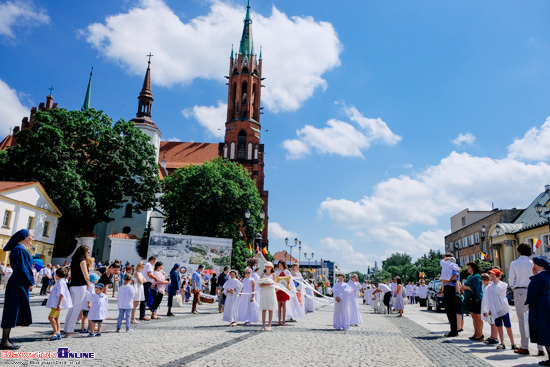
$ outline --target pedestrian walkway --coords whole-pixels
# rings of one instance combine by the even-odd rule
[[[296,366],[445,366],[514,366],[535,365],[541,358],[516,356],[512,351],[496,351],[493,347],[470,342],[466,337],[470,332],[467,318],[465,337],[450,339],[441,337],[447,326],[441,319],[445,314],[423,311],[417,306],[406,306],[404,318],[397,318],[395,314],[389,315],[372,314],[371,307],[360,305],[364,324],[346,331],[336,331],[332,329],[332,306],[323,305],[297,322],[273,328],[272,332],[260,332],[260,325],[230,327],[228,323],[222,321],[216,305],[203,304],[199,307],[200,315],[190,314],[190,303],[173,310],[177,317],[164,317],[166,310],[164,302],[159,313],[160,320],[144,322],[133,326],[133,333],[116,333],[116,300],[109,297],[109,311],[111,319],[104,322],[102,337],[75,336],[52,342],[47,340],[51,330],[47,320],[48,308],[32,305],[34,323],[31,327],[13,329],[13,337],[24,352],[39,351],[46,352],[51,350],[57,353],[57,348],[67,348],[72,352],[95,353],[95,360],[84,363],[93,366],[134,366],[138,365],[165,366],[257,366],[259,361],[270,361],[274,363],[281,358]],[[61,318],[63,322],[66,312],[62,312]]]

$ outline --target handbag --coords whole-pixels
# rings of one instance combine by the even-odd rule
[[[177,294],[173,296],[173,301],[176,307],[183,307],[183,302],[181,294]]]

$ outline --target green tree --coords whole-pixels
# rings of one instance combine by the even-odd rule
[[[161,190],[158,178],[158,167],[155,157],[154,147],[149,143],[150,138],[137,129],[133,122],[128,122],[122,119],[113,124],[113,120],[101,111],[90,109],[86,111],[70,111],[58,108],[35,113],[33,128],[22,130],[16,134],[17,145],[8,149],[6,158],[0,168],[0,178],[4,180],[39,181],[63,214],[59,227],[72,234],[93,230],[94,225],[103,221],[110,221],[109,214],[112,210],[121,207],[125,196],[130,197],[137,213],[152,208],[156,201],[155,194]]]
[[[415,263],[417,267],[419,272],[425,272],[425,280],[432,279],[439,279],[441,271],[440,260],[443,259],[443,254],[438,250],[430,250],[429,253],[424,255],[418,259]]]
[[[411,256],[405,253],[397,253],[390,255],[386,260],[382,261],[382,269],[387,269],[392,266],[401,266],[405,265],[410,264],[412,263],[412,259]]]
[[[371,282],[385,283],[387,280],[391,280],[392,278],[392,274],[387,271],[383,269],[381,270],[376,272],[371,275]]]
[[[160,201],[167,218],[165,223],[167,232],[203,236],[229,238],[233,239],[233,247],[232,264],[237,270],[242,271],[250,254],[247,245],[263,227],[263,222],[260,218],[260,212],[263,204],[254,181],[247,170],[239,164],[222,158],[217,158],[200,165],[190,165],[178,169],[163,181],[164,193]],[[248,226],[245,216],[246,209],[250,211],[251,215],[248,223],[256,223]],[[245,231],[245,239],[241,241],[241,230]]]

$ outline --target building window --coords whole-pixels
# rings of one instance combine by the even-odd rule
[[[254,151],[254,159],[257,160],[258,158],[258,145],[256,144]]]
[[[125,208],[125,212],[124,217],[127,218],[132,218],[133,206],[131,203],[128,203]]]
[[[469,236],[469,245],[471,246],[475,244],[476,242],[474,240],[474,236],[473,234]]]
[[[480,237],[479,233],[475,233],[475,242],[476,244],[480,243]]]
[[[6,210],[4,215],[3,222],[2,226],[5,227],[9,228],[11,220],[12,211]]]
[[[233,142],[231,142],[230,151],[230,159],[233,160],[235,159],[235,143]]]
[[[35,218],[31,216],[30,215],[28,219],[27,228],[28,230],[32,230],[34,226],[34,220]]]
[[[252,143],[249,143],[248,146],[247,156],[247,160],[252,160]]]
[[[483,252],[486,253],[487,251],[487,242],[485,241],[483,241],[483,246],[482,244],[483,248]]]
[[[225,144],[223,150],[223,157],[226,158],[227,158],[227,150],[228,152],[227,144]]]
[[[45,220],[42,236],[45,237],[49,237],[50,222],[46,221]]]
[[[466,224],[466,219],[467,218],[463,217],[461,219],[462,226],[465,226]]]
[[[549,253],[550,253],[550,234],[545,234],[541,236],[541,244],[544,248],[544,252]]]
[[[246,140],[246,132],[241,130],[238,135],[237,148],[237,159],[245,160]]]

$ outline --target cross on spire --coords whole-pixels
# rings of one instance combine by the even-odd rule
[[[147,55],[146,56],[148,57],[148,61],[149,65],[151,61],[151,57],[155,56],[154,55],[153,56],[151,52]]]
[[[49,89],[50,93],[50,96],[51,94],[54,89],[52,85]]]

